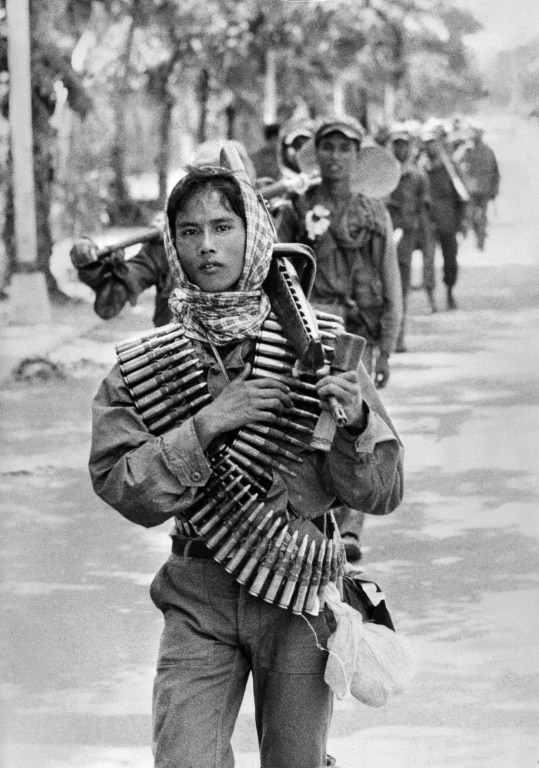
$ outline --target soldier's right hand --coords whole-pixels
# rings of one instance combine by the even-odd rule
[[[98,261],[98,246],[90,239],[85,237],[78,240],[74,243],[70,251],[70,258],[73,265],[76,269],[80,269],[85,266]]]
[[[203,449],[216,437],[226,432],[238,429],[251,423],[264,422],[269,423],[285,410],[293,407],[289,388],[285,383],[275,379],[248,379],[252,366],[246,365],[240,374],[226,386],[214,401],[200,410],[194,419],[196,432]]]

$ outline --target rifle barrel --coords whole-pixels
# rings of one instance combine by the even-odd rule
[[[162,239],[163,235],[162,231],[157,227],[152,226],[131,235],[117,242],[106,245],[98,249],[97,254],[98,259],[111,253],[116,250],[125,248],[140,243],[150,242],[155,240]]]

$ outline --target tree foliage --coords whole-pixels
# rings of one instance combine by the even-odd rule
[[[509,105],[514,109],[520,112],[536,118],[539,117],[539,37],[534,37],[525,44],[499,53],[490,71],[488,86],[494,99],[500,104],[505,106]]]
[[[332,108],[336,83],[346,81],[348,100],[345,107],[356,112],[381,109],[388,86],[396,91],[396,118],[461,111],[482,90],[462,38],[479,27],[470,14],[454,8],[449,0],[311,0],[305,3],[283,0],[101,0],[31,0],[35,15],[39,15],[40,34],[32,63],[34,86],[52,114],[60,80],[67,90],[68,104],[79,114],[72,127],[71,169],[77,169],[77,192],[67,192],[67,198],[79,197],[82,183],[97,196],[116,197],[120,202],[130,196],[126,178],[131,171],[157,170],[160,201],[164,198],[170,161],[183,153],[189,143],[219,136],[242,139],[250,150],[260,141],[268,51],[272,52],[276,65],[279,121],[287,120],[300,105],[314,116]],[[72,183],[67,175],[62,183]]]

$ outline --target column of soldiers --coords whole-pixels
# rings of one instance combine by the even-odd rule
[[[454,290],[458,276],[459,235],[465,236],[469,230],[473,231],[477,248],[483,251],[487,234],[487,205],[499,195],[500,175],[494,151],[483,141],[484,128],[474,121],[455,120],[451,125],[432,118],[424,124],[414,121],[395,125],[385,133],[383,140],[390,146],[402,165],[402,175],[398,186],[386,201],[394,226],[400,228],[403,233],[397,248],[403,293],[403,320],[396,348],[397,353],[406,351],[405,336],[407,299],[410,286],[410,269],[413,251],[420,250],[423,257],[423,277],[422,286],[426,292],[430,310],[436,313],[435,286],[435,249],[439,246],[443,264],[442,271],[446,294],[446,306],[449,311],[457,308]]]
[[[402,123],[389,129],[387,149],[380,148],[355,118],[339,114],[266,131],[267,145],[250,159],[240,143],[227,153],[214,145],[202,147],[169,196],[163,225],[156,221],[139,253],[128,261],[119,247],[100,252],[89,239],[75,245],[71,256],[82,280],[96,291],[95,309],[102,318],[113,317],[149,287],[156,288],[155,326],[171,325],[119,344],[117,365],[106,377],[94,401],[91,473],[95,493],[132,522],[150,527],[175,517],[170,556],[152,582],[151,595],[165,622],[154,689],[154,753],[156,767],[180,761],[200,765],[233,763],[230,742],[248,677],[252,674],[262,764],[324,767],[335,762],[325,751],[334,698],[324,675],[329,624],[316,601],[320,584],[331,583],[344,594],[345,575],[361,574],[361,533],[364,514],[388,514],[402,499],[402,446],[376,390],[388,384],[392,352],[406,352],[406,319],[414,250],[423,252],[425,290],[430,311],[436,312],[434,256],[436,243],[441,248],[447,310],[455,310],[458,240],[471,198],[447,139],[436,126],[425,126],[417,137]],[[291,340],[300,324],[302,332],[331,321],[333,348],[319,340],[304,353]],[[308,256],[298,276],[276,257],[275,240],[309,246],[287,250]],[[344,341],[366,350],[353,359],[339,360],[337,347]],[[473,156],[463,144],[458,150],[463,176],[474,168]],[[327,415],[332,427],[323,449],[313,437]],[[478,208],[498,191],[474,190]],[[304,296],[298,285],[306,273],[312,277]],[[210,663],[192,665],[193,652]],[[280,282],[269,272],[284,267]],[[309,613],[308,627],[298,616]]]
[[[307,243],[313,250],[317,260],[317,274],[312,297],[313,302],[343,316],[347,329],[363,336],[368,340],[364,361],[378,388],[387,385],[390,355],[406,351],[406,328],[414,251],[422,254],[422,284],[430,313],[437,312],[435,254],[439,247],[447,311],[458,308],[454,292],[458,276],[459,235],[473,229],[478,249],[483,250],[487,232],[487,205],[498,195],[500,176],[494,153],[483,141],[483,128],[476,123],[460,121],[450,126],[434,118],[423,124],[413,121],[393,125],[373,139],[354,118],[347,116],[328,116],[317,121],[310,119],[295,120],[279,128],[273,123],[265,133],[266,143],[249,158],[241,142],[233,142],[244,158],[255,187],[266,197],[281,241]],[[115,317],[128,302],[134,305],[142,292],[155,286],[154,325],[166,325],[172,317],[167,302],[173,285],[160,236],[144,244],[138,253],[127,261],[123,250],[115,250],[101,258],[91,241],[79,242],[71,255],[81,280],[96,291],[95,310],[104,319]],[[383,143],[400,164],[400,176],[394,190],[382,199],[362,192],[355,192],[354,168],[363,148]],[[306,143],[310,144],[316,167],[305,172],[300,157]],[[208,161],[219,142],[200,147],[193,162]]]
[[[439,122],[394,124],[384,134],[384,151],[397,161],[398,172],[389,192],[380,197],[379,185],[363,181],[359,193],[356,170],[364,149],[379,145],[353,117],[339,115],[315,121],[303,118],[267,132],[267,144],[249,158],[242,144],[232,142],[242,156],[253,186],[265,197],[281,242],[300,242],[312,247],[318,266],[310,300],[316,308],[342,316],[346,330],[367,339],[363,362],[378,389],[386,386],[390,373],[389,362],[392,354],[405,352],[407,317],[414,251],[422,254],[422,282],[429,312],[437,313],[435,265],[436,246],[441,250],[447,310],[457,309],[454,290],[458,274],[458,234],[471,225],[476,232],[478,247],[483,248],[486,234],[486,206],[498,193],[499,174],[493,154],[482,141],[479,126],[450,132]],[[96,291],[95,310],[104,320],[118,315],[127,302],[134,304],[142,292],[155,286],[154,326],[169,324],[172,316],[168,303],[173,284],[158,223],[156,237],[146,242],[134,257],[126,260],[122,249],[101,256],[90,239],[77,243],[71,254],[81,280]],[[335,515],[356,562],[361,558],[359,543],[364,518],[360,511],[342,507]],[[193,163],[217,163],[219,142],[208,143],[199,147]],[[387,169],[383,162],[371,181],[377,182]]]

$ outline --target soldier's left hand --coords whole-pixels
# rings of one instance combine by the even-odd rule
[[[384,388],[386,385],[389,378],[389,364],[388,359],[385,355],[380,355],[377,359],[375,366],[375,384],[376,388]]]
[[[84,237],[76,241],[73,245],[70,251],[70,259],[73,265],[76,269],[80,269],[91,264],[95,264],[98,260],[98,247],[90,238]]]
[[[342,407],[347,417],[347,426],[362,426],[364,418],[362,406],[363,402],[359,377],[359,374],[355,371],[349,371],[325,376],[316,383],[316,389],[322,403],[323,410],[330,410],[327,401],[329,397],[334,396]]]

